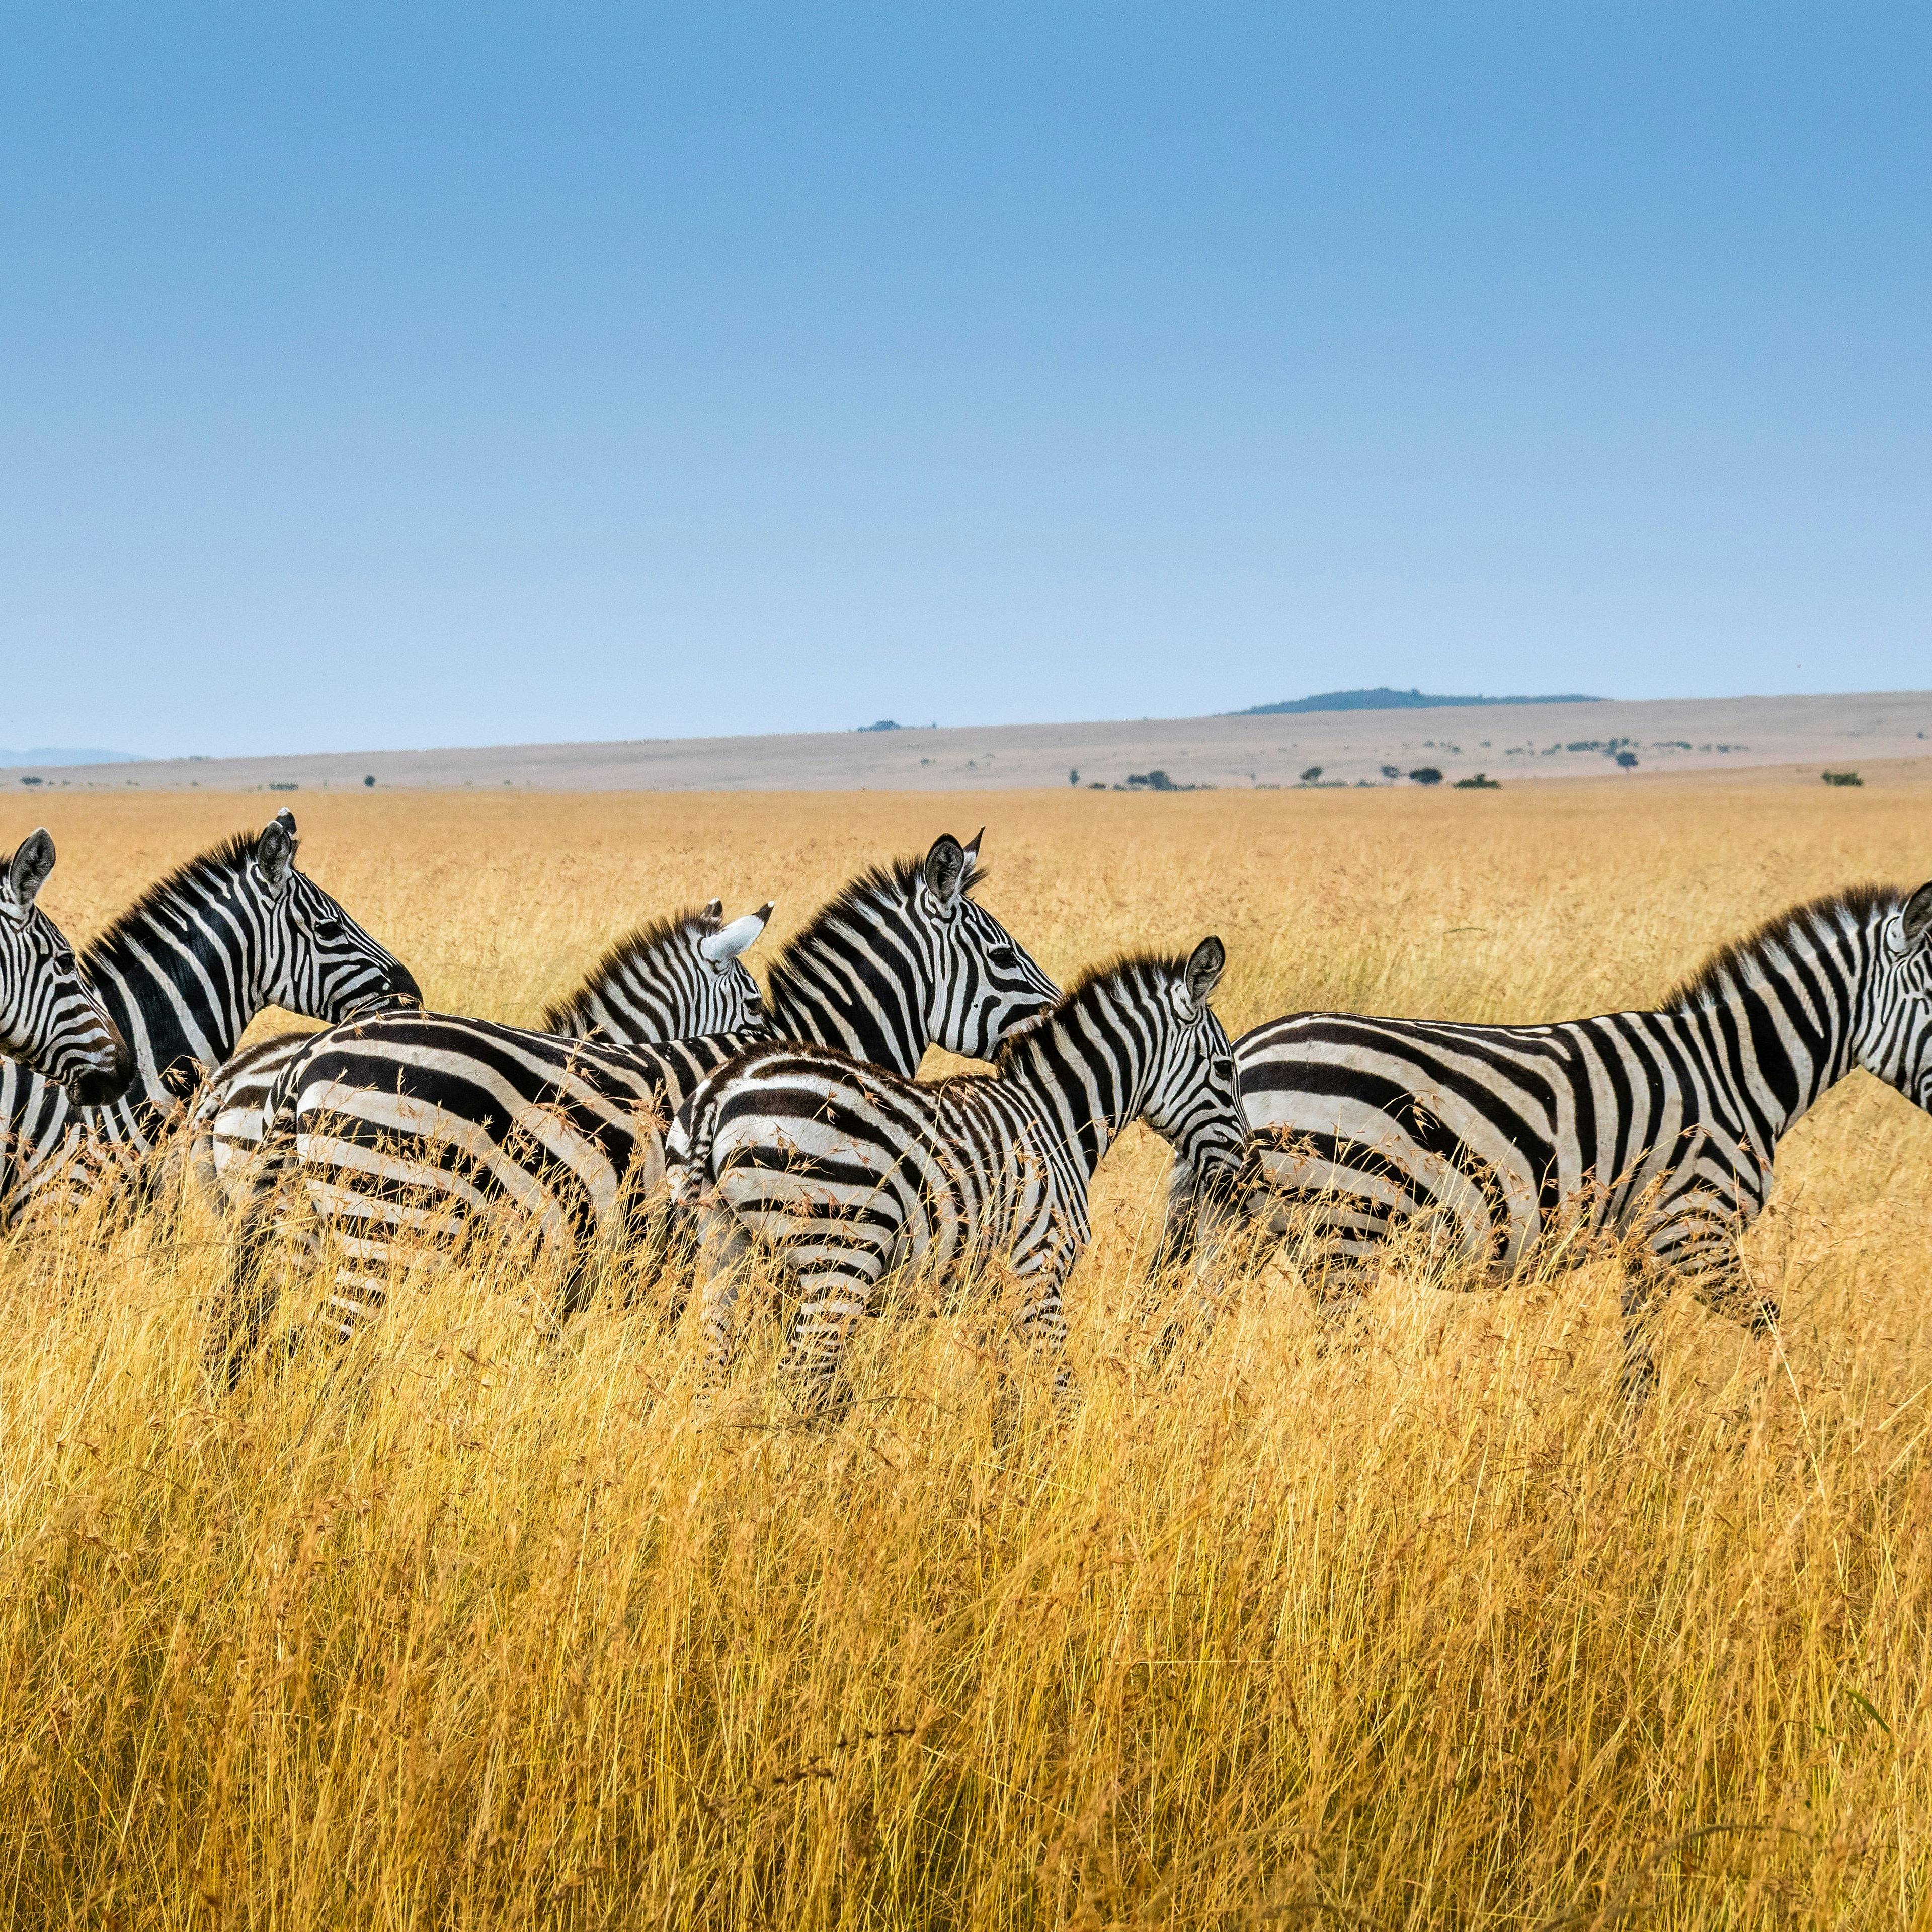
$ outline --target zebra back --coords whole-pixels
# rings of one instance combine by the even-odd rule
[[[53,842],[44,827],[35,830],[0,866],[0,1052],[53,1084],[66,1088],[70,1098],[87,1106],[118,1098],[133,1074],[133,1058],[113,1019],[82,978],[72,948],[36,900],[56,860]]]
[[[684,911],[639,927],[608,950],[578,989],[544,1010],[542,1030],[555,1036],[640,1046],[712,1034],[756,1038],[764,1026],[761,992],[741,957],[764,930],[776,902],[726,925],[721,902],[715,898],[699,911]],[[254,1043],[231,1056],[205,1083],[191,1112],[189,1155],[191,1173],[210,1201],[226,1209],[238,1204],[244,1184],[242,1170],[260,1145],[272,1092],[282,1072],[317,1042],[315,1034],[298,1032]],[[691,1070],[688,1055],[676,1059],[689,1080],[718,1062],[706,1054],[703,1069]]]

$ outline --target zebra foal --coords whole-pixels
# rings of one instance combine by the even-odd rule
[[[53,842],[44,827],[35,830],[0,866],[0,1052],[66,1094],[70,1102],[88,1106],[119,1097],[133,1075],[132,1055],[113,1020],[82,976],[72,948],[36,900],[56,861]]]
[[[1932,1112],[1932,884],[1913,892],[1858,886],[1793,908],[1716,952],[1656,1009],[1529,1027],[1471,1025],[1317,1012],[1292,1016],[1258,1026],[1234,1046],[1243,1108],[1252,1138],[1241,1184],[1245,1210],[1280,1229],[1299,1218],[1330,1256],[1339,1300],[1358,1291],[1364,1265],[1398,1222],[1424,1215],[1438,1218],[1458,1255],[1506,1280],[1558,1227],[1636,1237],[1647,1259],[1624,1289],[1626,1384],[1638,1393],[1654,1377],[1640,1319],[1660,1281],[1683,1278],[1706,1305],[1769,1331],[1778,1310],[1750,1288],[1736,1243],[1768,1198],[1778,1143],[1824,1092],[1855,1068],[1864,1068]]]
[[[1060,1357],[1066,1340],[1063,1283],[1090,1237],[1089,1187],[1102,1158],[1126,1125],[1140,1118],[1172,1144],[1177,1159],[1200,1184],[1234,1176],[1244,1142],[1228,1039],[1208,1002],[1226,964],[1222,942],[1210,937],[1185,958],[1134,955],[1084,975],[1051,1011],[999,1047],[992,1074],[956,1076],[924,1085],[832,1053],[776,1046],[752,1048],[712,1078],[682,1110],[666,1147],[674,1202],[698,1223],[706,1382],[714,1384],[731,1366],[740,1264],[755,1245],[772,1252],[796,1284],[800,1301],[783,1358],[820,1400],[832,1389],[852,1323],[872,1311],[884,1277],[905,1268],[936,1283],[956,1282],[976,1268],[1004,1267],[1024,1288],[1017,1328],[1034,1350]]]

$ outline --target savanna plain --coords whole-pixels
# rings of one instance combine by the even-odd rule
[[[1002,1332],[1003,1288],[867,1324],[849,1409],[830,1426],[797,1414],[774,1372],[780,1322],[769,1312],[722,1401],[695,1402],[692,1330],[624,1256],[608,1257],[590,1312],[558,1328],[548,1264],[510,1241],[398,1281],[389,1316],[344,1352],[307,1351],[218,1395],[202,1368],[222,1232],[193,1198],[10,1237],[0,1265],[0,1916],[20,1925],[182,1928],[1234,1924],[1565,1927],[1931,1924],[1932,1122],[1862,1074],[1834,1092],[1786,1144],[1774,1203],[1745,1244],[1754,1280],[1784,1306],[1782,1335],[1759,1342],[1680,1294],[1658,1318],[1656,1397],[1634,1416],[1621,1403],[1616,1256],[1468,1293],[1419,1246],[1397,1246],[1360,1315],[1326,1334],[1282,1255],[1229,1264],[1220,1320],[1163,1358],[1154,1338],[1191,1300],[1148,1280],[1165,1150],[1137,1130],[1102,1170],[1096,1235],[1070,1294],[1077,1398],[1061,1408]],[[1655,1002],[1714,945],[1795,901],[1852,880],[1932,876],[1932,786],[1906,770],[1855,791],[1789,779],[1561,783],[1484,793],[707,796],[300,793],[303,866],[412,965],[434,1006],[528,1022],[634,922],[719,893],[731,915],[776,895],[770,949],[858,867],[988,821],[985,898],[1058,978],[1122,946],[1226,940],[1228,1030],[1311,1006],[1527,1022]],[[77,941],[164,870],[282,799],[50,794],[16,803],[7,843],[45,817],[62,852],[46,902]]]

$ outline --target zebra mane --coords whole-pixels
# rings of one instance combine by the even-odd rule
[[[596,991],[621,975],[626,968],[690,930],[706,938],[722,929],[722,920],[708,916],[702,910],[688,909],[641,924],[610,945],[573,992],[545,1007],[537,1027],[545,1033],[561,1033],[572,1019],[584,1016]]]
[[[1659,1010],[1672,1014],[1691,1012],[1707,1000],[1720,998],[1744,968],[1768,948],[1814,935],[1820,928],[1843,932],[1866,924],[1874,914],[1888,914],[1903,903],[1906,895],[1897,887],[1866,882],[1821,896],[1769,917],[1742,938],[1721,944],[1690,974],[1674,986]]]
[[[96,962],[108,957],[139,929],[151,923],[154,915],[185,889],[198,885],[212,886],[238,876],[254,856],[262,834],[259,830],[238,832],[186,861],[147,888],[88,944],[80,958],[83,970]]]
[[[848,882],[779,950],[767,970],[773,988],[795,975],[797,961],[818,940],[826,928],[846,917],[881,903],[903,904],[908,901],[922,875],[926,855],[918,854],[872,866]],[[968,872],[961,890],[964,896],[971,896],[990,875],[990,868],[976,862]]]
[[[1144,950],[1124,951],[1083,969],[1072,981],[1055,1005],[1011,1030],[994,1048],[993,1065],[1004,1070],[1012,1053],[1023,1043],[1072,1012],[1082,1004],[1098,1004],[1104,992],[1112,992],[1128,980],[1164,985],[1184,979],[1189,964],[1188,956]]]

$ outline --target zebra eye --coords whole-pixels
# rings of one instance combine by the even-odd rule
[[[1012,945],[999,945],[989,949],[988,956],[991,963],[998,967],[1010,968],[1017,965],[1018,956],[1016,950]]]
[[[332,918],[325,918],[316,922],[314,928],[314,936],[317,940],[327,943],[338,940],[343,937],[344,928],[341,920]]]

